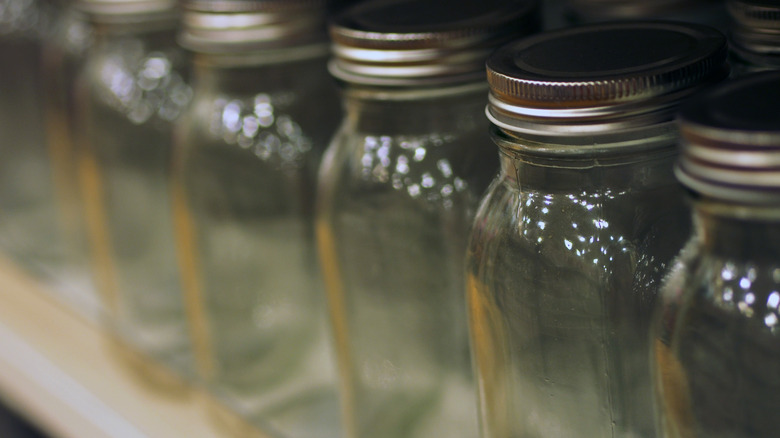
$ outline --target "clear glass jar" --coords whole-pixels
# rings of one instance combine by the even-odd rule
[[[174,172],[174,207],[183,285],[187,295],[202,379],[218,403],[210,406],[223,422],[231,411],[271,436],[305,438],[340,438],[335,362],[330,344],[327,312],[314,239],[314,214],[316,175],[323,152],[341,117],[336,85],[326,70],[328,51],[325,3],[287,0],[283,6],[277,1],[259,1],[242,6],[230,1],[192,2],[185,4],[182,43],[194,52],[192,105],[177,126]]]
[[[78,176],[78,155],[74,129],[76,122],[74,117],[76,76],[83,66],[86,52],[92,43],[92,28],[85,16],[68,3],[53,1],[56,12],[56,18],[43,39],[42,56],[42,80],[40,85],[42,90],[45,120],[45,130],[55,201],[57,224],[63,235],[63,257],[66,261],[60,276],[54,276],[59,279],[58,290],[62,298],[83,315],[92,320],[101,318],[102,306],[93,284],[89,267],[89,254],[84,206]]]
[[[0,140],[0,152],[3,158],[0,164],[0,248],[24,267],[39,276],[48,276],[62,260],[62,237],[57,226],[53,187],[44,134],[42,95],[40,87],[42,38],[50,15],[47,10],[47,5],[39,1],[13,0],[1,0],[0,5],[0,77],[0,130],[3,134]]]
[[[346,110],[345,120],[332,142],[321,167],[317,216],[317,235],[334,328],[341,378],[343,414],[347,438],[405,437],[473,437],[477,435],[475,394],[469,352],[462,268],[467,236],[478,200],[497,170],[497,157],[490,144],[483,114],[487,90],[483,78],[485,57],[492,47],[521,32],[528,33],[537,27],[535,4],[527,2],[473,2],[463,9],[443,10],[441,1],[368,2],[342,15],[331,28],[335,55],[330,71],[344,82],[343,98]],[[419,17],[412,24],[407,17]]]
[[[665,437],[779,437],[776,419],[780,389],[780,254],[780,187],[776,162],[780,151],[780,73],[773,73],[748,76],[725,84],[691,102],[681,111],[682,152],[677,171],[678,178],[693,194],[695,233],[667,274],[659,301],[652,336],[660,427]]]
[[[122,342],[183,376],[191,375],[192,363],[190,341],[175,251],[169,187],[173,124],[189,102],[191,91],[182,72],[186,55],[175,43],[177,21],[170,2],[160,2],[87,0],[79,4],[94,24],[95,40],[77,77],[76,108],[80,180],[84,195],[91,250],[96,270],[96,281],[106,301],[110,324]]]
[[[733,76],[740,76],[751,73],[768,70],[780,70],[780,4],[772,0],[729,0],[727,3],[728,11],[732,19],[730,34],[731,61],[734,66],[733,71]]]
[[[664,269],[688,237],[689,214],[672,172],[677,132],[671,120],[677,103],[702,86],[725,77],[726,39],[712,28],[668,22],[629,22],[580,27],[530,37],[499,49],[487,61],[492,100],[487,113],[494,125],[493,137],[501,152],[501,172],[480,205],[473,228],[466,263],[471,335],[479,385],[482,438],[541,437],[655,437],[652,409],[652,385],[647,344],[651,310]]]

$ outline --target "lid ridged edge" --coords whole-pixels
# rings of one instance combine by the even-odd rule
[[[747,1],[731,0],[727,2],[727,9],[734,20],[749,26],[765,27],[771,29],[780,29],[780,3],[775,6],[771,6],[764,4],[758,4]]]

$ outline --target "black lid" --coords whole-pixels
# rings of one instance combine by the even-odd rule
[[[695,98],[682,107],[679,117],[679,122],[684,141],[679,165],[677,171],[678,178],[688,187],[707,196],[738,202],[769,203],[780,204],[780,72],[767,72],[744,77],[724,84]]]
[[[331,66],[332,73],[344,81],[377,85],[414,85],[434,79],[438,82],[472,81],[484,77],[484,60],[493,49],[515,37],[532,33],[538,29],[538,2],[534,0],[474,0],[460,1],[455,4],[449,0],[377,0],[361,3],[339,15],[330,26],[335,58]]]
[[[588,20],[617,19],[649,19],[680,12],[702,4],[707,0],[647,0],[643,1],[633,0],[568,0],[568,6],[578,17],[582,17]]]
[[[673,119],[672,107],[701,85],[724,77],[727,46],[725,37],[715,29],[697,24],[657,21],[636,21],[593,25],[566,29],[529,37],[504,46],[488,58],[487,67],[491,93],[490,114],[500,122],[511,124],[530,118],[542,123],[546,120],[569,121],[622,118],[631,124],[648,122],[627,116],[631,114],[653,112],[655,119]],[[659,108],[670,107],[660,115]],[[616,129],[612,122],[609,129]]]

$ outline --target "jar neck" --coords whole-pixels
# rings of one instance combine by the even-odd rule
[[[493,126],[493,140],[499,145],[502,177],[523,190],[536,190],[550,192],[569,192],[573,189],[622,192],[630,188],[668,186],[677,184],[673,174],[673,164],[677,156],[676,135],[665,129],[649,130],[624,136],[612,136],[610,144],[602,139],[588,137],[572,138],[560,143],[544,143],[534,140],[510,137]]]
[[[217,62],[212,62],[214,57],[210,55],[195,54],[192,73],[193,87],[199,90],[213,90],[229,94],[242,94],[255,92],[259,89],[305,89],[320,86],[325,82],[331,82],[326,66],[327,57],[323,55],[306,57],[278,58],[279,62],[242,63],[236,64]]]
[[[703,250],[708,253],[733,258],[742,258],[757,261],[764,259],[771,260],[780,260],[780,206],[757,206],[741,205],[705,199],[698,199],[694,204],[694,220],[696,232],[700,240]]]
[[[410,89],[375,89],[346,85],[342,91],[347,121],[351,129],[358,132],[424,134],[440,133],[445,136],[447,132],[478,129],[488,122],[484,118],[484,108],[487,102],[487,86],[482,84],[469,84],[455,87]]]
[[[175,39],[176,33],[178,29],[178,21],[175,15],[167,14],[152,15],[130,19],[124,21],[118,18],[113,21],[103,21],[87,14],[84,21],[92,26],[96,37],[101,40],[115,38],[125,36],[133,36],[137,37],[148,36],[152,38],[158,35],[166,35],[168,39]]]

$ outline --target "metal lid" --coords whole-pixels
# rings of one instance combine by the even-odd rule
[[[167,18],[175,16],[177,5],[176,0],[76,0],[74,6],[79,10],[89,14],[91,18],[103,21],[142,19],[149,16],[160,19],[163,14]]]
[[[331,73],[338,78],[351,83],[386,86],[406,86],[470,82],[484,79],[484,62],[491,51],[512,38],[532,33],[539,28],[538,2],[534,0],[470,0],[453,3],[449,0],[376,0],[359,4],[337,17],[331,27],[334,57],[331,63]]]
[[[183,27],[180,39],[182,45],[194,51],[215,53],[236,52],[257,49],[278,48],[317,43],[327,42],[326,19],[327,21],[326,0],[192,0],[184,2]]]
[[[487,61],[490,101],[488,115],[492,122],[505,130],[543,135],[578,136],[585,134],[612,133],[672,120],[676,105],[684,98],[700,87],[725,77],[727,49],[725,37],[716,30],[706,26],[684,23],[652,21],[612,23],[578,27],[532,36],[507,45],[496,51]]]
[[[728,4],[728,10],[734,21],[730,36],[734,51],[740,57],[754,64],[780,65],[780,3],[776,0],[730,0]]]
[[[780,30],[780,3],[776,0],[728,0],[727,7],[730,15],[739,23],[746,26]]]
[[[568,0],[568,8],[580,17],[585,17],[590,20],[601,19],[606,19],[649,18],[676,13],[703,4],[702,0],[658,0],[648,1],[626,0]]]
[[[679,122],[683,138],[682,152],[676,173],[682,183],[702,195],[719,199],[744,203],[768,203],[780,205],[780,72],[767,72],[744,77],[724,84],[695,98],[683,107],[680,113]]]

